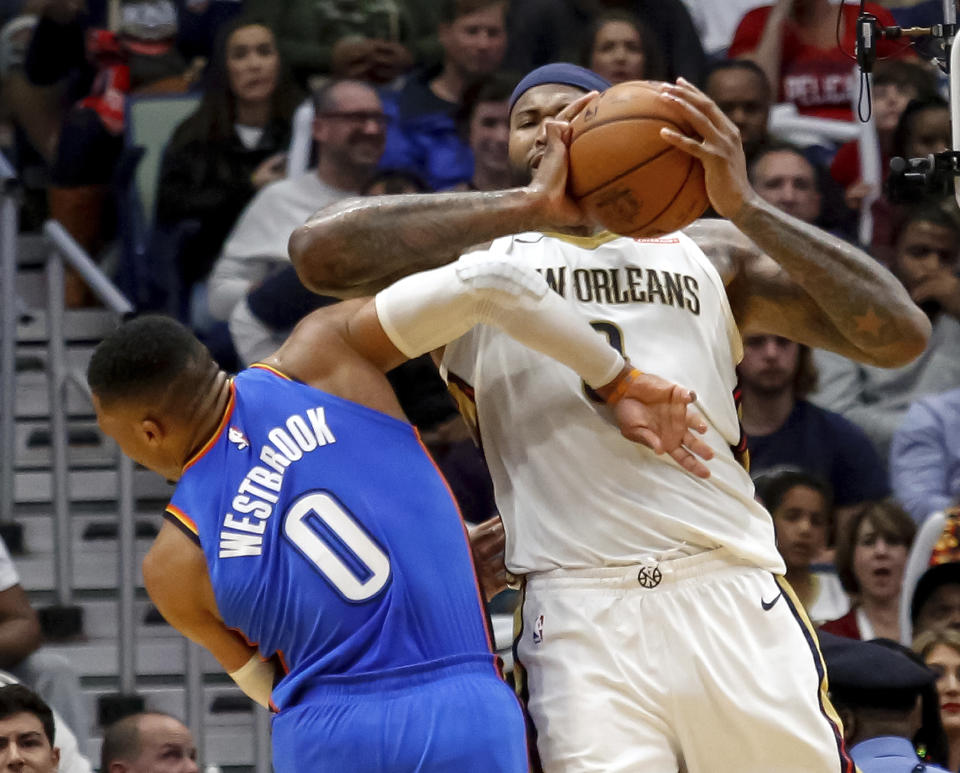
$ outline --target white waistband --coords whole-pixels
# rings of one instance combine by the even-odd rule
[[[757,568],[755,564],[735,556],[726,548],[722,547],[689,556],[669,559],[668,554],[650,557],[631,565],[582,569],[558,569],[526,575],[526,581],[529,588],[538,586],[555,587],[560,584],[575,585],[582,587],[623,588],[640,588],[651,589],[668,585],[693,577],[701,577],[725,569]]]

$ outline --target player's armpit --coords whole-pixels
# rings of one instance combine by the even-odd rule
[[[145,586],[150,597],[167,622],[188,638],[209,650],[228,674],[244,666],[257,651],[245,641],[241,635],[225,626],[217,610],[204,556],[201,549],[172,524],[165,522],[143,562],[142,568]]]

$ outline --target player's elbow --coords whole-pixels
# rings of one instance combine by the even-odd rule
[[[900,368],[911,363],[925,352],[930,341],[930,322],[922,312],[919,317],[904,320],[902,324],[897,326],[896,331],[883,341],[873,342],[869,346],[861,348],[860,356],[856,358],[866,365],[872,365],[878,368]]]
[[[300,280],[304,286],[313,291],[327,293],[332,282],[329,267],[330,261],[325,259],[321,235],[307,223],[297,228],[291,235],[288,241],[288,254]]]
[[[300,280],[306,288],[320,294],[342,298],[353,297],[362,293],[354,291],[355,279],[351,270],[352,262],[348,251],[336,234],[336,226],[330,218],[315,218],[294,230],[288,241],[288,254]]]
[[[932,328],[929,319],[918,307],[903,318],[894,339],[885,346],[876,350],[870,364],[885,368],[898,368],[909,364],[921,356],[928,346]]]

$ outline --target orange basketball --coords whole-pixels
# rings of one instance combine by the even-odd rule
[[[635,237],[654,237],[680,229],[699,217],[710,204],[705,188],[703,168],[699,160],[661,138],[660,128],[667,127],[689,136],[697,136],[684,117],[679,106],[659,97],[659,83],[644,81],[618,83],[600,94],[572,120],[572,137],[569,152],[569,190],[592,218],[614,233]]]

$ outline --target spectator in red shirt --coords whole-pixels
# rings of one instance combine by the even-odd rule
[[[744,57],[753,60],[763,69],[771,83],[778,85],[779,101],[794,103],[801,114],[852,121],[851,99],[855,80],[850,77],[855,67],[854,55],[856,42],[855,22],[859,12],[859,5],[843,4],[842,11],[829,0],[778,0],[775,4],[761,7],[748,12],[740,22],[728,52],[730,58]],[[903,42],[879,40],[876,47],[878,57],[905,56],[908,47]],[[867,1],[865,11],[875,15],[882,26],[894,25],[894,19],[888,10]],[[840,35],[842,49],[837,46],[837,13],[842,13]]]
[[[900,641],[899,610],[902,585],[907,556],[916,532],[915,524],[902,508],[891,500],[870,503],[853,519],[844,526],[837,539],[836,565],[841,584],[855,602],[846,615],[824,624],[821,629],[837,635],[866,640],[880,637]]]

